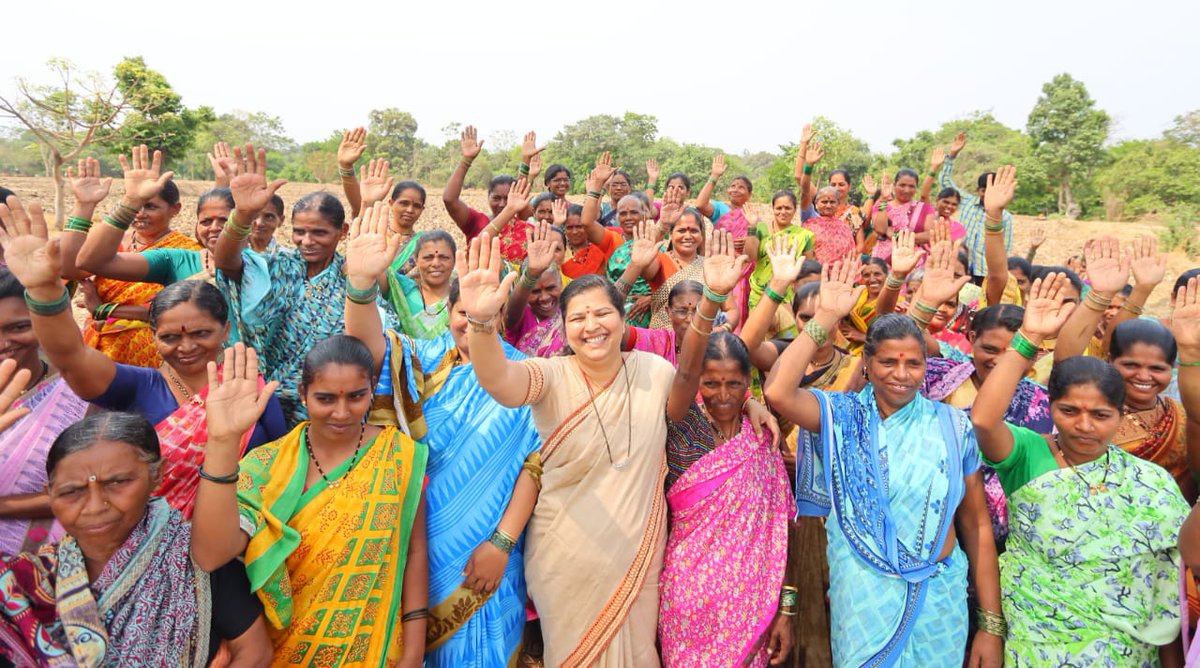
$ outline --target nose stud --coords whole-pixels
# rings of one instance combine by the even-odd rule
[[[97,476],[95,475],[90,475],[88,479],[90,483],[91,482],[96,482],[97,480]]]

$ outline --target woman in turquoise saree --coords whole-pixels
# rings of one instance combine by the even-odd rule
[[[855,258],[824,268],[818,312],[775,364],[766,381],[765,395],[772,408],[807,432],[798,441],[796,495],[800,515],[827,516],[833,657],[836,666],[911,666],[957,668],[963,665],[968,639],[967,583],[969,570],[980,604],[988,614],[999,614],[1000,600],[995,548],[979,470],[980,461],[971,425],[962,411],[927,400],[918,393],[926,364],[922,333],[906,315],[881,315],[867,331],[864,363],[870,384],[858,394],[801,389],[801,378],[815,350],[827,340],[839,320],[849,314],[863,288],[852,287],[860,262]],[[1002,639],[999,635],[979,631],[970,646],[970,666],[1001,666]],[[939,253],[950,256],[948,243]]]

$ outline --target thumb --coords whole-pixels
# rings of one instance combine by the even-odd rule
[[[164,187],[166,182],[172,179],[174,172],[172,171],[168,171],[161,174],[156,183],[160,188]]]
[[[103,187],[108,190],[111,186],[113,180],[112,177],[109,177],[104,180]]]
[[[481,151],[485,143],[485,140],[479,140],[477,144],[477,145]]]
[[[56,237],[48,242],[45,247],[47,260],[51,267],[61,268],[61,253],[60,238]]]
[[[271,194],[275,194],[275,193],[279,188],[288,183],[288,180],[284,179],[278,179],[273,181],[268,185],[268,189]]]
[[[962,289],[971,279],[971,276],[967,275],[955,281],[955,291],[956,293]]]
[[[512,286],[517,278],[517,272],[509,272],[509,274],[502,279],[498,288],[503,297],[503,303],[506,302],[511,291]]]

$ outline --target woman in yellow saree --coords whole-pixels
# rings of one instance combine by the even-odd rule
[[[206,570],[243,553],[251,586],[263,603],[275,652],[273,665],[405,667],[422,666],[428,598],[428,576],[423,495],[426,449],[396,429],[365,424],[374,385],[373,358],[365,345],[350,336],[334,336],[315,345],[305,359],[302,392],[311,416],[284,438],[261,447],[237,465],[238,441],[244,423],[254,423],[277,383],[257,389],[257,355],[238,344],[226,354],[226,381],[217,383],[215,365],[210,365],[209,440],[193,521],[195,560]]]

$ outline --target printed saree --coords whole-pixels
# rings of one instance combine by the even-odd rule
[[[626,241],[613,252],[608,261],[606,272],[609,279],[614,282],[620,278],[631,261],[632,241]],[[639,297],[652,295],[652,291],[648,282],[643,278],[639,277],[635,282],[627,296],[626,305],[627,312],[632,307]],[[641,327],[649,327],[652,312],[648,310],[637,318],[627,318],[626,323]]]
[[[729,209],[726,203],[727,212],[716,220],[712,221],[714,230],[728,230],[734,240],[744,238],[752,234],[749,223],[742,209]],[[738,307],[740,316],[738,330],[746,322],[749,310],[750,278],[756,267],[755,263],[748,263],[742,276],[737,285],[731,292],[729,296]]]
[[[855,305],[844,321],[853,328],[865,334],[871,324],[877,316],[877,297],[872,299],[869,295],[867,290],[863,290]],[[862,355],[863,344],[846,339],[846,348],[852,354],[858,356]]]
[[[45,468],[45,460],[51,444],[64,429],[83,418],[89,407],[88,403],[76,396],[61,377],[54,373],[13,403],[13,408],[28,408],[31,412],[0,434],[0,497],[29,494],[44,492],[48,481]],[[62,527],[51,518],[37,519],[8,518],[0,520],[0,554],[16,554],[35,550],[45,543],[59,540],[63,535]]]
[[[716,446],[712,429],[697,406],[693,406],[685,420],[670,426],[668,440],[700,441],[706,454],[690,464],[666,491],[672,521],[663,564],[659,626],[663,663],[671,667],[744,666],[766,667],[770,652],[764,637],[776,615],[787,559],[789,515],[793,500],[781,456],[768,432],[757,438],[748,418],[744,418],[740,433],[728,442]]]
[[[1152,462],[1166,469],[1176,481],[1186,501],[1194,503],[1197,497],[1197,483],[1189,468],[1187,456],[1186,414],[1181,404],[1174,400],[1160,396],[1157,408],[1144,411],[1129,411],[1124,414],[1113,440],[1113,444],[1141,459]]]
[[[426,305],[418,283],[408,276],[408,268],[414,256],[421,235],[416,235],[404,247],[390,266],[387,276],[388,280],[388,290],[385,302],[397,320],[402,331],[415,339],[434,339],[449,329],[449,309],[448,300],[444,299],[432,305]]]
[[[685,280],[694,280],[703,284],[703,269],[704,257],[697,255],[692,262],[684,266],[676,265],[673,257],[667,256],[674,270],[659,287],[653,290],[651,294],[650,319],[650,329],[667,329],[671,328],[670,316],[668,311],[670,291],[679,283]]]
[[[758,254],[752,267],[749,282],[748,308],[753,309],[758,303],[773,275],[771,260],[768,252],[774,239],[778,237],[786,237],[796,245],[796,257],[800,257],[807,253],[813,252],[816,241],[813,232],[805,225],[790,225],[782,230],[772,231],[772,223],[760,222],[753,232],[760,242]],[[791,304],[794,296],[794,288],[789,287],[784,295],[786,304]],[[845,224],[838,220],[841,227],[846,228]],[[853,250],[853,241],[851,237],[851,250]]]
[[[855,237],[855,231],[847,221],[841,218],[833,217],[816,217],[806,221],[801,225],[813,234],[815,239],[814,255],[816,260],[823,265],[831,265],[856,251],[857,245]]]
[[[505,339],[526,355],[536,357],[550,357],[559,353],[565,345],[562,318],[559,312],[546,319],[538,319],[527,303],[522,319],[514,329],[505,332]]]
[[[966,557],[957,545],[948,557],[939,561],[955,513],[965,493],[964,477],[979,470],[980,457],[971,425],[963,412],[918,396],[885,420],[881,419],[871,385],[856,394],[813,392],[821,408],[821,431],[801,437],[797,463],[796,497],[799,515],[826,516],[831,583],[830,598],[834,663],[839,666],[903,665],[959,668],[962,664],[968,631]]]
[[[1010,628],[1005,647],[1009,666],[1158,666],[1158,646],[1172,642],[1180,633],[1178,533],[1189,509],[1170,474],[1117,448],[1110,448],[1111,464],[1104,457],[1076,467],[1052,470],[1009,492],[1011,527],[1006,552],[1000,556],[1003,609]],[[1109,465],[1109,491],[1092,494],[1080,478],[1100,480]]]
[[[934,208],[929,204],[917,200],[913,200],[905,204],[888,204],[887,214],[891,235],[902,230],[916,233],[924,230],[926,221],[930,215],[935,214]],[[890,262],[892,251],[892,240],[890,236],[886,239],[880,238],[875,245],[871,255]],[[924,258],[920,258],[917,265],[918,269],[924,265]],[[872,217],[877,210],[877,205],[872,211]]]
[[[321,479],[304,489],[310,459],[305,454],[306,421],[280,440],[255,448],[241,461],[238,488],[239,511],[243,530],[251,537],[245,552],[246,572],[262,603],[275,650],[273,666],[394,666],[403,652],[401,592],[412,527],[421,497],[427,450],[394,427],[387,427],[373,440],[352,469],[352,457],[326,475],[339,484],[334,488]]]
[[[66,537],[60,543],[43,546],[38,552],[6,557],[0,565],[0,655],[7,654],[19,666],[75,667],[98,668],[105,666],[201,667],[208,663],[211,604],[210,578],[191,560],[191,526],[161,499],[151,498],[144,517],[110,559],[96,580],[90,583],[83,555],[74,538]]]
[[[528,408],[510,409],[500,406],[479,384],[472,366],[463,362],[449,332],[433,340],[417,340],[389,330],[387,355],[376,395],[377,409],[373,417],[393,419],[428,446],[426,501],[430,580],[430,601],[425,666],[496,668],[508,665],[520,648],[525,620],[526,591],[522,540],[512,552],[498,589],[489,595],[479,595],[462,586],[464,568],[477,547],[489,539],[508,506],[519,474],[527,467],[540,474],[540,460],[537,455],[541,442]],[[520,360],[526,356],[505,344],[507,359]]]
[[[162,363],[147,321],[110,318],[104,322],[97,323],[90,316],[86,319],[83,329],[84,340],[87,345],[102,352],[115,362],[144,367],[156,367]],[[101,302],[137,306],[147,305],[164,286],[156,283],[132,282],[96,277],[94,281]],[[172,230],[154,243],[141,250],[165,248],[179,248],[199,251],[201,247],[195,240]]]

